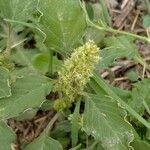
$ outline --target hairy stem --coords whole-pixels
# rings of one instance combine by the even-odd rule
[[[109,27],[102,27],[98,25],[97,25],[89,20],[88,21],[89,26],[90,26],[99,30],[106,31],[107,32],[116,33],[129,36],[142,40],[147,42],[150,43],[150,39],[146,37],[137,35],[135,34],[124,31],[117,30]]]

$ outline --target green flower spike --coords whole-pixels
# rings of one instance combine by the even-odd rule
[[[89,80],[90,76],[92,76],[93,71],[95,66],[98,62],[100,58],[99,53],[99,49],[95,44],[93,41],[89,41],[84,45],[76,49],[75,50],[72,54],[71,57],[64,62],[63,68],[59,73],[58,83],[56,85],[54,90],[59,92],[59,99],[55,101],[54,105],[54,109],[58,111],[61,111],[67,108],[71,107],[72,103],[76,100],[74,99],[83,92],[85,86]]]

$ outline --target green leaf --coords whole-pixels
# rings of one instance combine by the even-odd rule
[[[132,143],[131,144],[135,150],[150,150],[150,144],[147,142],[143,140],[136,140]]]
[[[31,18],[32,15],[35,9],[37,4],[37,0],[24,0],[26,1],[18,0],[0,0],[0,16],[4,19],[8,19],[20,21],[26,21]]]
[[[45,97],[50,91],[52,84],[51,80],[50,80],[44,76],[29,74],[27,75],[26,75],[17,79],[15,83],[12,86],[12,96],[8,98],[5,98],[1,99],[0,104],[0,117],[1,119],[14,117],[20,115],[18,114],[22,113],[28,109],[33,108],[39,108],[46,98]]]
[[[76,46],[83,35],[84,31],[86,27],[86,18],[83,9],[81,8],[79,0],[40,0],[39,5],[39,9],[42,14],[42,15],[40,19],[40,27],[42,31],[46,34],[46,38],[45,42],[48,48],[55,50],[64,55],[70,53],[72,49]]]
[[[63,149],[60,143],[57,141],[53,139],[45,134],[42,134],[41,136],[36,139],[24,148],[23,150],[63,150]]]
[[[133,100],[129,103],[132,108],[137,112],[141,114],[139,115],[143,115],[144,113],[145,108],[145,104],[147,104],[147,105],[150,109],[150,85],[149,87],[150,83],[150,79],[144,79],[144,80],[135,84],[134,83],[134,87],[131,93],[132,99]]]
[[[149,15],[145,15],[143,18],[143,24],[144,28],[150,28],[150,13]]]
[[[79,150],[80,147],[81,149],[81,144],[77,145],[77,146],[70,149],[68,150]]]
[[[113,87],[112,85],[108,85],[110,89],[111,88],[113,91],[114,92],[119,96],[119,97],[123,99],[123,100],[128,102],[129,99],[131,99],[131,92],[130,91],[121,89],[117,87]],[[104,91],[103,87],[99,86],[99,85],[92,77],[89,83],[89,86],[95,91],[91,93],[94,93],[92,94],[103,95],[107,95],[107,92]]]
[[[11,92],[10,81],[10,77],[9,70],[3,67],[0,67],[0,98],[2,98],[11,96]]]
[[[133,42],[134,39],[130,37],[126,36],[120,36],[116,37],[107,37],[104,41],[106,48],[101,51],[101,56],[102,58],[99,64],[99,67],[102,69],[109,67],[114,61],[115,63],[115,59],[123,57],[128,57],[126,58],[132,59],[136,57],[139,57],[138,51],[136,47]]]
[[[94,18],[94,11],[92,3],[84,3],[86,4],[85,7],[86,5],[86,10],[88,15],[91,20],[95,19]]]
[[[102,147],[101,143],[99,143],[95,146],[95,150],[106,150]]]
[[[131,115],[146,127],[149,129],[150,129],[150,123],[143,118],[129,105],[122,99],[110,88],[109,84],[108,84],[99,76],[95,73],[94,74],[93,79],[97,82],[98,86],[104,90],[107,94],[109,96],[113,99],[119,103],[119,105],[120,105],[126,110],[131,114],[129,115]]]
[[[94,17],[96,21],[100,21],[98,22],[102,21],[104,25],[105,24],[111,26],[112,25],[111,16],[109,14],[106,1],[104,0],[99,0],[99,3],[95,3],[93,6],[93,8],[95,11],[94,16],[96,17]]]
[[[12,130],[7,126],[7,124],[1,121],[0,124],[0,150],[12,150],[11,145],[12,144],[15,142],[16,136]]]
[[[32,62],[34,67],[40,72],[45,74],[48,70],[49,65],[50,57],[48,53],[41,53],[34,56],[36,57],[33,57]],[[59,59],[55,56],[53,56],[53,61],[52,59],[53,63],[53,72],[56,72],[61,69],[61,67],[62,61],[58,60]]]
[[[111,25],[111,19],[108,12],[106,4],[107,3],[103,0],[98,0],[101,2],[97,3],[93,3],[95,4],[88,3],[86,4],[86,8],[89,18],[95,22],[101,25],[101,22],[106,25],[106,24]],[[90,28],[87,28],[85,35],[85,40],[87,41],[92,40],[96,43],[98,44],[99,43],[103,40],[106,34],[106,32],[101,30],[96,29],[92,27],[88,27]]]
[[[36,49],[28,49],[21,48],[17,49],[15,51],[15,49],[12,51],[11,58],[12,61],[16,63],[15,64],[19,65],[20,67],[20,65],[23,66],[27,66],[31,68],[33,67],[32,62],[33,57],[38,53],[40,52]]]
[[[69,134],[68,133],[72,132],[71,131],[71,124],[69,120],[63,120],[59,122],[58,121],[56,128],[52,131],[51,132],[51,137],[56,138],[54,139],[65,137]]]
[[[86,41],[93,40],[96,44],[100,43],[103,39],[105,35],[105,32],[103,31],[101,31],[97,29],[90,27],[92,28],[88,28],[86,31],[85,36]]]
[[[129,71],[127,74],[128,79],[134,82],[137,81],[138,81],[138,74],[134,71]]]
[[[18,116],[14,118],[16,119],[14,120],[21,121],[30,120],[34,118],[36,116],[38,109],[29,109],[27,110]]]
[[[71,124],[72,122],[71,127],[71,133],[72,143],[72,147],[76,146],[76,145],[78,142],[78,135],[79,129],[82,127],[79,125],[80,117],[81,117],[80,114],[80,102],[79,100],[76,104],[75,110],[71,119]]]
[[[107,150],[117,150],[115,149],[122,150],[128,150],[129,148],[129,143],[133,140],[134,136],[133,129],[132,131],[132,127],[125,119],[125,115],[124,111],[122,111],[121,107],[118,106],[117,102],[113,101],[111,98],[107,98],[104,94],[103,96],[89,95],[89,98],[86,99],[85,104],[85,110],[83,118],[83,129],[88,135],[92,135],[95,139],[101,142],[103,147]]]

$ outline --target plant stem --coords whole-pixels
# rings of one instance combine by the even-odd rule
[[[48,134],[49,134],[49,132],[51,129],[53,125],[59,117],[61,114],[59,111],[58,113],[56,113],[52,119],[50,121],[45,129],[43,133]]]
[[[99,30],[106,31],[106,32],[117,33],[129,36],[132,36],[133,37],[147,42],[150,43],[150,39],[146,37],[137,35],[132,33],[127,32],[118,30],[108,27],[102,27],[98,25],[95,24],[89,20],[88,21],[89,26],[93,27]]]
[[[48,70],[48,74],[51,78],[53,75],[53,51],[51,49],[49,52],[49,61]]]

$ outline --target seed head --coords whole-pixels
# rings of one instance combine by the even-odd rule
[[[93,71],[100,58],[99,55],[99,49],[95,44],[93,41],[89,41],[84,45],[76,49],[75,49],[70,58],[67,59],[64,63],[62,70],[58,73],[59,75],[58,82],[55,87],[55,91],[58,91],[59,93],[59,100],[56,100],[54,104],[54,108],[58,111],[61,111],[66,108],[69,108],[75,100],[75,98],[83,92],[85,86],[89,80],[90,76],[92,76]]]

